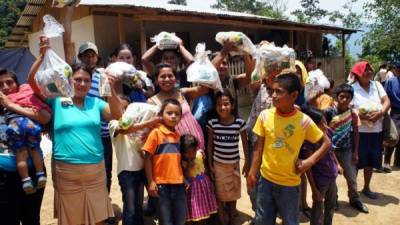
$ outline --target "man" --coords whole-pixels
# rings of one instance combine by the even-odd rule
[[[390,115],[397,127],[398,131],[400,131],[400,61],[395,62],[394,76],[388,79],[385,83],[385,91],[386,91],[391,103],[391,108]],[[384,155],[384,161],[383,168],[384,172],[390,173],[392,170],[390,165],[392,154],[396,150],[394,158],[394,166],[400,166],[400,142],[394,147],[386,147]]]

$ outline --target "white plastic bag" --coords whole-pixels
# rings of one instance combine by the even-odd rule
[[[187,78],[188,82],[197,83],[208,87],[213,89],[222,91],[222,87],[218,72],[214,66],[211,62],[208,57],[209,51],[206,51],[205,43],[199,43],[196,47],[196,53],[194,62],[188,67],[186,72],[187,74]]]
[[[43,95],[49,98],[60,96],[71,97],[74,95],[73,90],[68,80],[71,75],[72,77],[72,68],[51,49],[48,49],[45,54],[43,61],[39,68],[36,76],[35,77],[37,83]],[[44,35],[50,38],[55,37],[61,36],[64,31],[63,27],[50,15],[46,15],[42,18],[45,24],[44,31]]]
[[[252,55],[256,52],[256,47],[252,42],[246,35],[241,32],[230,31],[228,32],[220,32],[216,34],[215,40],[222,45],[223,45],[225,41],[229,41],[235,43],[235,46],[241,51],[247,52],[248,53]]]
[[[252,74],[252,82],[260,80],[271,72],[275,71],[275,72],[284,70],[285,69],[290,69],[295,70],[295,56],[296,58],[295,51],[291,48],[290,48],[285,45],[282,47],[278,47],[273,43],[267,43],[258,47],[254,54],[256,61],[256,65],[254,70]]]
[[[329,88],[330,87],[330,83],[329,81],[322,71],[323,70],[318,69],[316,70],[310,71],[308,74],[308,79],[304,90],[306,101],[310,101],[311,100],[317,96],[322,93],[324,93],[324,90]]]
[[[143,88],[143,85],[141,79],[140,74],[133,65],[123,62],[116,62],[111,64],[105,69],[105,73],[107,73],[121,78],[124,84],[125,84],[131,87],[138,88]]]
[[[160,50],[171,49],[177,49],[178,46],[181,41],[181,39],[174,34],[176,33],[171,33],[163,31],[164,32],[161,32],[157,35],[151,38],[151,42],[156,43],[158,47]]]
[[[80,2],[80,0],[53,0],[52,5],[52,7],[62,8],[66,6],[77,6]]]
[[[134,124],[141,123],[145,122],[152,118],[157,116],[160,110],[160,107],[156,105],[145,103],[132,103],[130,104],[129,104],[126,110],[123,115],[119,121],[119,125],[121,129],[127,129]]]

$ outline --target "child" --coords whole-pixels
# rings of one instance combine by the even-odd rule
[[[307,177],[310,183],[312,191],[313,203],[311,214],[310,223],[312,225],[318,225],[322,224],[327,225],[331,225],[335,208],[337,191],[336,180],[337,174],[342,172],[342,170],[331,148],[316,164],[312,166],[311,170],[307,171]],[[318,126],[322,132],[327,133],[330,138],[331,132],[327,128],[327,124],[323,114],[320,110],[313,108],[306,108],[301,111],[308,115]],[[320,147],[320,143],[313,144],[307,141],[305,141],[303,145],[301,154],[307,157]]]
[[[258,180],[257,195],[256,225],[275,225],[277,213],[280,214],[285,225],[295,225],[299,224],[298,218],[299,196],[300,174],[306,171],[326,153],[331,143],[312,120],[297,109],[293,104],[301,91],[301,84],[299,79],[293,72],[275,77],[272,87],[273,91],[272,99],[274,108],[263,110],[258,118],[253,131],[258,137],[253,156],[253,162],[247,178],[247,184],[249,188],[254,187],[257,181],[256,177],[259,169],[261,176]],[[300,148],[305,139],[313,143],[322,142],[321,147],[308,158],[302,161],[298,159]]]
[[[119,123],[116,119],[109,122],[109,129],[113,147],[118,162],[117,167],[117,171],[120,188],[121,188],[123,205],[122,218],[122,224],[144,224],[143,217],[143,211],[142,207],[143,201],[143,195],[145,179],[144,164],[144,158],[140,146],[135,141],[134,135],[133,133],[142,129],[151,127],[161,122],[160,117],[156,117],[139,124],[135,124],[125,130],[119,129]],[[129,103],[129,98],[126,96],[120,96],[121,102],[125,110]]]
[[[160,112],[163,121],[159,127],[153,129],[148,136],[146,141],[142,149],[145,151],[145,168],[148,184],[148,191],[150,196],[158,198],[158,205],[159,217],[162,225],[184,225],[186,221],[187,210],[186,207],[186,198],[183,174],[181,164],[181,156],[179,142],[180,134],[174,129],[181,119],[182,113],[182,109],[178,100],[174,99],[166,99],[162,104]]]
[[[207,150],[208,156],[208,165],[210,169],[212,177],[215,183],[219,210],[218,214],[221,225],[233,224],[236,211],[236,202],[241,196],[241,187],[239,162],[240,158],[239,153],[239,136],[241,137],[245,159],[243,173],[246,177],[248,170],[248,164],[247,135],[245,131],[246,122],[235,114],[234,100],[228,89],[222,92],[218,92],[215,97],[216,101],[216,107],[217,117],[211,119],[207,122],[208,142]]]
[[[357,169],[359,142],[359,136],[358,132],[359,120],[357,113],[349,107],[354,95],[354,91],[352,86],[348,84],[341,84],[336,89],[336,94],[335,94],[337,105],[326,110],[327,121],[333,133],[332,143],[334,151],[339,163],[343,169],[343,174],[346,180],[348,188],[348,195],[351,206],[362,212],[368,213],[368,208],[360,201],[360,197],[357,188]]]
[[[44,172],[43,161],[40,148],[41,134],[42,129],[40,125],[27,117],[16,113],[6,108],[3,108],[6,121],[8,125],[6,131],[9,149],[16,155],[17,169],[22,181],[22,187],[26,194],[31,194],[35,193],[37,188],[41,189],[45,187],[47,179]],[[32,90],[28,84],[19,85],[16,75],[6,70],[1,70],[0,74],[1,78],[9,81],[7,84],[7,88],[3,88],[3,93],[15,104],[21,107],[31,108],[34,113],[50,115],[51,109],[38,98],[34,94]],[[37,180],[36,189],[31,178],[28,173],[28,166],[27,162],[30,156],[32,158],[33,164],[36,171]]]
[[[204,220],[210,217],[212,214],[217,213],[217,204],[213,188],[208,176],[205,172],[204,160],[205,156],[203,150],[199,149],[197,138],[189,134],[181,135],[180,143],[182,158],[182,166],[184,170],[184,174],[188,186],[187,191],[187,202],[188,212],[187,221],[200,222],[195,224],[203,224]]]

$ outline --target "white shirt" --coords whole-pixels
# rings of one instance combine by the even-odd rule
[[[138,141],[138,138],[132,134],[128,134],[124,135],[122,134],[118,134],[114,138],[114,135],[118,128],[118,120],[112,120],[109,124],[109,129],[113,147],[117,160],[117,174],[123,171],[141,171],[144,167],[144,160],[143,155],[141,151],[141,145]]]
[[[354,91],[353,106],[359,111],[363,108],[373,108],[372,112],[373,111],[382,110],[383,106],[381,102],[381,98],[387,95],[383,87],[380,82],[374,81],[370,81],[369,89],[368,93],[364,88],[362,88],[357,80],[353,85]],[[368,122],[361,120],[361,123],[359,127],[359,132],[368,133],[377,133],[382,132],[382,124],[383,118],[374,123]]]

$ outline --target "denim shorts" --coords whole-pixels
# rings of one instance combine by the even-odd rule
[[[28,118],[26,117],[17,117],[10,120],[6,130],[8,146],[13,152],[17,152],[23,149],[36,150],[40,150],[41,134],[42,130],[40,126]]]

